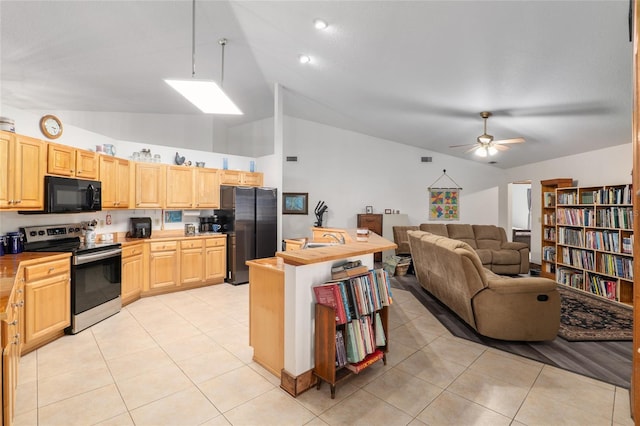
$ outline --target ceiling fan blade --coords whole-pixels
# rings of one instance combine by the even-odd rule
[[[455,145],[449,146],[449,148],[455,148],[464,147],[468,147],[478,145],[475,143],[471,144],[467,144]]]
[[[493,147],[499,151],[505,151],[509,149],[511,147],[504,145],[494,144]]]
[[[465,153],[469,153],[474,151],[480,148],[482,148],[482,146],[477,144],[473,144],[476,146],[474,146],[469,149],[465,151]]]
[[[506,139],[501,140],[493,141],[494,144],[510,144],[521,143],[525,142],[525,139],[521,137],[516,138]]]

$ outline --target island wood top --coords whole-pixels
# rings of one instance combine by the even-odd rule
[[[338,232],[346,234],[346,243],[329,246],[287,251],[283,252],[277,252],[275,256],[283,258],[284,263],[297,266],[302,265],[306,265],[328,261],[341,259],[345,259],[350,257],[390,250],[397,248],[396,244],[370,231],[368,241],[357,241],[356,229],[339,229],[327,228],[325,232]],[[320,228],[314,228],[315,231]]]

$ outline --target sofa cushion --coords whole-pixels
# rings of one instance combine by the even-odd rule
[[[478,248],[488,249],[495,250],[500,250],[503,240],[501,230],[503,229],[493,225],[472,225],[476,241]]]
[[[488,249],[481,249],[479,248],[475,250],[483,266],[484,265],[491,265],[493,262],[493,257],[492,250]]]
[[[419,229],[422,231],[431,233],[440,236],[449,237],[448,231],[447,229],[447,225],[442,223],[424,223],[419,225]]]
[[[450,238],[458,240],[463,241],[468,244],[473,248],[476,249],[478,248],[472,225],[468,224],[448,224],[447,227],[449,239]]]
[[[513,250],[494,250],[492,254],[492,264],[499,265],[520,265],[521,256],[519,251]]]

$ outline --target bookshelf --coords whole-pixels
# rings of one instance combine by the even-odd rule
[[[556,188],[572,187],[573,183],[573,178],[555,178],[557,179],[542,180],[541,183],[541,247],[541,276],[555,280],[556,264]]]
[[[322,303],[315,303],[314,367],[313,372],[317,380],[316,386],[319,390],[323,381],[330,385],[332,399],[335,398],[336,384],[351,375],[359,373],[380,360],[386,365],[386,354],[388,350],[388,334],[389,306],[391,302],[388,275],[385,271],[380,269],[339,282],[333,281],[314,287],[317,301]],[[329,296],[336,287],[337,299]],[[321,287],[324,295],[320,296],[317,287]]]
[[[555,278],[557,282],[610,300],[629,305],[633,305],[633,213],[631,184],[619,185],[583,187],[564,187],[556,189],[556,265]]]

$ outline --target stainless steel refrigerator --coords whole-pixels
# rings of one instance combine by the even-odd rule
[[[220,186],[221,208],[216,212],[222,227],[222,231],[228,234],[227,247],[227,282],[235,285],[249,282],[247,260],[274,256],[277,250],[277,188],[265,188],[226,186]]]

